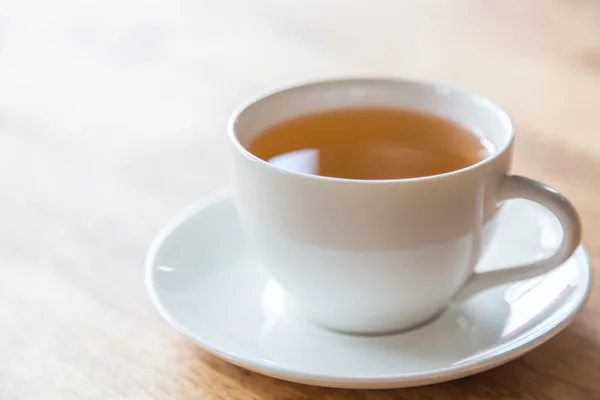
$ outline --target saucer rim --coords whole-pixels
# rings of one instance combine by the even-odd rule
[[[567,327],[586,304],[589,299],[593,282],[593,269],[590,256],[582,242],[571,257],[576,257],[585,263],[586,268],[578,267],[584,273],[585,289],[578,296],[574,305],[566,316],[557,323],[548,326],[532,338],[530,334],[506,342],[502,347],[509,345],[510,348],[482,359],[477,359],[456,365],[414,373],[383,375],[376,377],[345,377],[337,375],[305,372],[264,361],[245,358],[211,343],[188,329],[173,316],[163,304],[155,286],[154,272],[155,257],[165,240],[191,217],[227,200],[233,201],[231,190],[221,190],[191,204],[185,207],[170,220],[159,232],[150,245],[145,262],[145,284],[151,300],[160,315],[179,333],[208,352],[239,367],[272,377],[298,383],[340,388],[359,389],[376,388],[383,389],[427,385],[457,379],[485,371],[509,362],[525,354],[551,339]]]

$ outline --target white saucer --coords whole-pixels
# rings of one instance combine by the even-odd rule
[[[565,265],[548,275],[487,291],[461,303],[451,305],[444,314],[425,326],[408,332],[383,336],[354,336],[331,332],[312,325],[294,314],[290,301],[250,255],[241,232],[232,199],[226,194],[186,210],[165,228],[153,243],[147,258],[147,283],[152,299],[162,316],[178,331],[206,350],[239,366],[273,377],[306,384],[346,388],[392,388],[422,385],[450,380],[480,372],[507,362],[540,345],[564,329],[585,302],[590,289],[591,262],[582,246]],[[495,242],[481,264],[482,270],[544,257],[560,242],[561,232],[557,219],[542,207],[524,200],[512,200],[504,208]]]

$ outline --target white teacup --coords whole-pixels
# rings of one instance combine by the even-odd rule
[[[536,181],[509,174],[513,149],[514,127],[505,111],[491,101],[476,94],[443,84],[390,79],[351,79],[306,84],[271,93],[241,108],[230,120],[229,133],[234,155],[234,195],[240,218],[257,255],[272,276],[297,303],[302,313],[320,325],[341,331],[357,333],[380,333],[411,328],[433,318],[457,297],[468,296],[489,287],[534,277],[552,270],[569,258],[580,242],[581,230],[579,219],[572,205],[556,191]],[[380,106],[414,109],[451,119],[469,127],[490,144],[490,156],[475,165],[445,174],[410,179],[388,180],[357,180],[333,178],[285,171],[254,156],[245,148],[252,139],[274,124],[308,113],[358,106]],[[525,265],[477,274],[474,269],[492,238],[494,221],[504,201],[513,198],[526,198],[540,203],[556,214],[564,230],[562,243],[550,258]]]

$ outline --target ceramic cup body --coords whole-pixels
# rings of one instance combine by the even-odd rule
[[[446,85],[400,80],[372,79],[356,79],[313,83],[282,90],[265,96],[240,109],[230,121],[229,134],[233,151],[234,195],[241,221],[256,255],[272,276],[294,300],[303,314],[320,325],[342,331],[360,333],[378,333],[409,328],[427,321],[442,311],[472,278],[474,269],[491,239],[496,215],[507,196],[505,182],[510,166],[514,133],[512,124],[505,112],[489,100],[475,94]],[[298,116],[331,109],[378,106],[419,110],[457,121],[481,136],[488,149],[489,157],[468,168],[436,176],[399,180],[355,180],[331,178],[284,171],[250,154],[245,147],[269,126]]]

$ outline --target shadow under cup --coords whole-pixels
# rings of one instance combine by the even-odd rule
[[[503,201],[499,188],[510,167],[514,133],[512,124],[505,112],[489,100],[475,94],[443,84],[381,79],[356,79],[313,83],[282,90],[264,96],[243,107],[233,116],[229,126],[229,135],[233,149],[234,197],[241,221],[252,247],[273,278],[289,293],[305,316],[319,324],[336,330],[358,333],[378,333],[406,329],[426,322],[441,312],[466,283],[490,240],[494,219]],[[397,180],[360,180],[333,178],[285,171],[254,156],[245,149],[252,140],[273,125],[300,116],[323,111],[358,107],[381,107],[417,110],[453,120],[469,128],[488,143],[489,156],[480,162],[463,169],[439,175]]]

